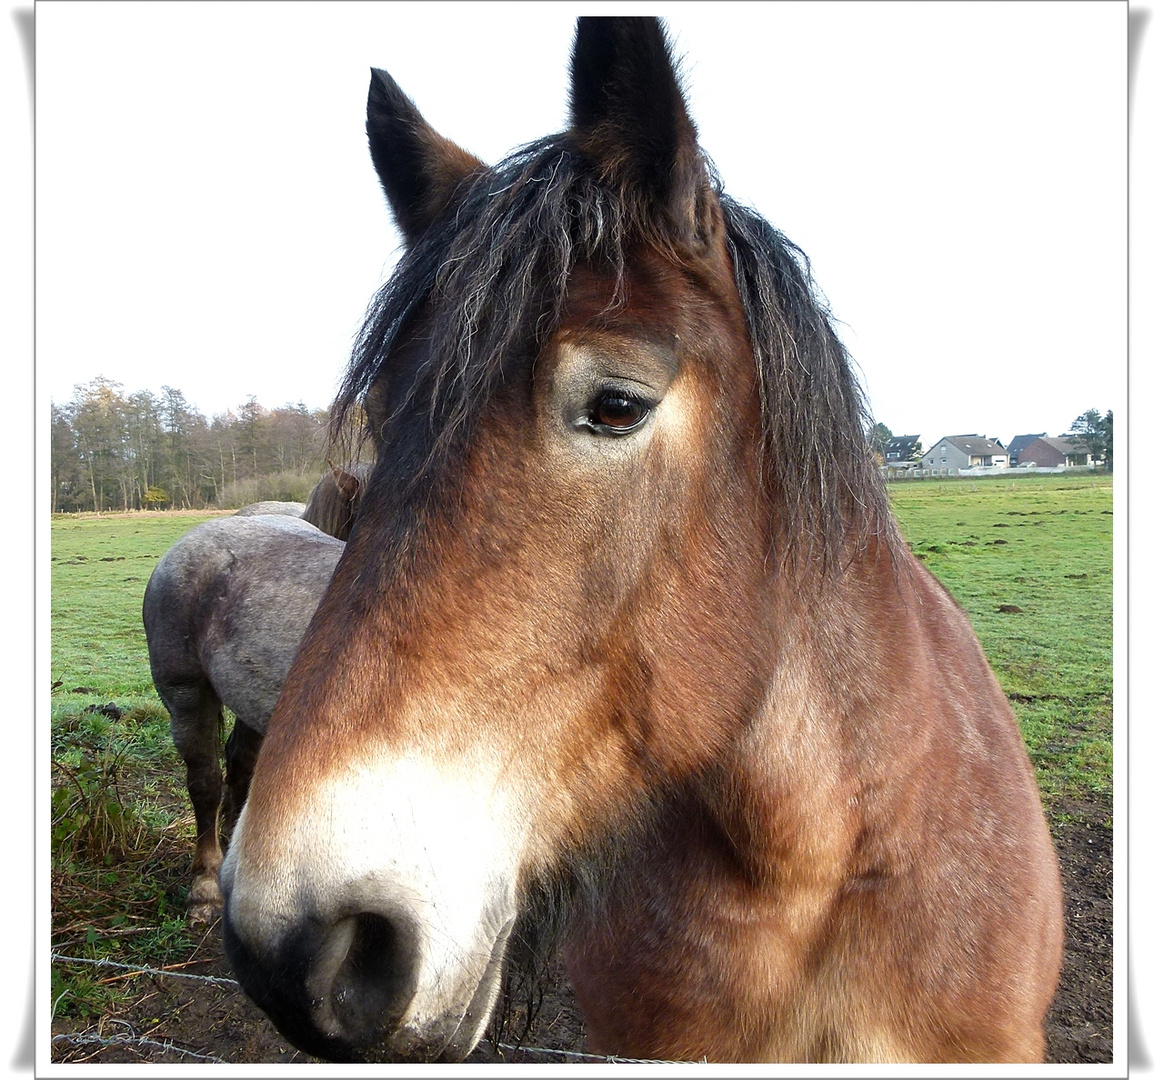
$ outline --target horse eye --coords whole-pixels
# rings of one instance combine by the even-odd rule
[[[646,403],[621,393],[607,392],[600,397],[593,406],[588,422],[592,428],[608,432],[626,433],[638,427],[645,419],[649,412],[649,407]]]

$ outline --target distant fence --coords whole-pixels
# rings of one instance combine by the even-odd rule
[[[1062,465],[1051,467],[1021,466],[1017,467],[992,467],[986,466],[961,469],[957,468],[934,468],[881,466],[882,475],[888,480],[973,477],[1013,477],[1031,474],[1045,474],[1095,472],[1097,467],[1093,465],[1073,466]]]

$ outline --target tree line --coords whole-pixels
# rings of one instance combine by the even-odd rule
[[[268,410],[252,396],[236,409],[207,419],[178,389],[163,385],[160,394],[142,390],[126,395],[121,384],[101,376],[78,386],[69,402],[51,405],[52,512],[186,508],[231,508],[266,498],[303,502],[326,466],[329,410],[307,408],[302,402]]]
[[[268,410],[252,396],[236,409],[208,418],[187,402],[182,391],[165,385],[158,394],[143,390],[126,395],[121,384],[102,376],[78,385],[68,403],[51,405],[51,472],[53,513],[108,510],[233,508],[265,499],[304,501],[328,463],[329,409],[308,409],[302,402]],[[1113,461],[1113,413],[1089,409],[1075,420],[1069,432],[1110,469]],[[867,432],[870,442],[881,455],[893,432],[878,422]]]

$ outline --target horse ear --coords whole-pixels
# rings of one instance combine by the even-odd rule
[[[665,32],[657,17],[589,17],[578,19],[571,68],[571,127],[582,153],[597,164],[605,180],[617,184],[628,195],[645,198],[648,205],[663,207],[668,224],[689,241],[698,235],[709,185],[694,124],[688,113]]]
[[[367,131],[371,156],[397,225],[410,246],[444,210],[460,184],[468,177],[484,167],[481,161],[432,129],[390,75],[380,69],[372,69],[367,104]]]

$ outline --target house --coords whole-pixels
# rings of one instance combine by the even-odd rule
[[[1044,435],[1036,438],[1019,452],[1017,463],[1019,467],[1040,467],[1085,466],[1093,464],[1094,460],[1087,447],[1083,442],[1069,435],[1050,437]]]
[[[886,444],[884,454],[884,464],[891,466],[902,466],[915,461],[920,456],[921,450],[920,436],[915,435],[891,437]]]
[[[1010,467],[1016,467],[1019,463],[1019,454],[1037,439],[1044,438],[1047,432],[1032,434],[1016,435],[1011,441],[1007,447],[1009,457]]]
[[[1009,456],[1006,449],[997,439],[974,435],[955,435],[942,438],[924,454],[921,462],[923,470],[932,471],[939,474],[956,475],[957,470],[982,467],[1005,468],[1009,466]]]

